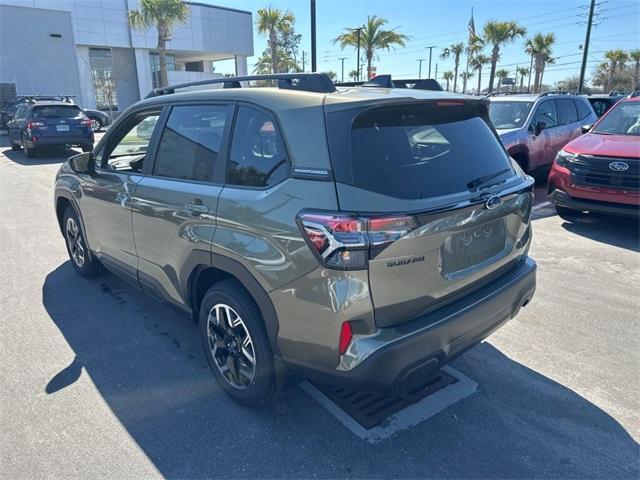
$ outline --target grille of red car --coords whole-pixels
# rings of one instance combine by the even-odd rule
[[[640,190],[640,160],[636,159],[596,156],[579,155],[572,160],[567,165],[572,174],[572,180],[577,185],[584,185],[597,187],[623,189],[626,190]],[[609,166],[613,163],[616,164],[623,163],[629,166],[627,169],[622,171],[613,169]]]

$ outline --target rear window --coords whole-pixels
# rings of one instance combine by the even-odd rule
[[[34,107],[31,114],[32,118],[74,118],[80,115],[81,111],[79,107],[71,105],[67,106],[59,106],[46,106]]]
[[[328,129],[333,167],[337,181],[388,196],[404,199],[421,199],[456,193],[469,190],[469,184],[482,178],[490,179],[489,184],[500,182],[513,174],[508,156],[485,120],[480,116],[473,105],[439,106],[432,104],[385,107],[370,109],[358,114],[352,110],[328,114]]]

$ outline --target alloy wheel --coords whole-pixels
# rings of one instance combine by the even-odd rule
[[[101,122],[95,119],[91,119],[90,121],[90,125],[93,132],[99,132],[102,126]]]
[[[68,218],[66,225],[66,235],[70,253],[73,260],[78,267],[82,268],[85,261],[85,252],[82,243],[82,235],[77,223],[74,218]]]
[[[244,322],[238,313],[228,305],[220,303],[213,306],[208,315],[207,322],[208,343],[214,362],[220,373],[227,383],[238,390],[244,390],[252,386],[254,382],[256,369],[256,357],[251,336]]]

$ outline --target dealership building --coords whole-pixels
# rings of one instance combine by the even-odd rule
[[[158,84],[159,72],[156,28],[142,32],[131,28],[128,23],[128,11],[138,9],[138,0],[0,0],[0,95],[5,99],[14,95],[73,95],[81,107],[121,111],[147,94]],[[247,57],[253,56],[253,39],[252,16],[250,12],[196,2],[186,2],[190,8],[187,24],[176,26],[167,48],[168,79],[170,84],[209,79],[221,76],[215,70],[216,62],[226,61],[226,67],[239,75],[247,74]]]

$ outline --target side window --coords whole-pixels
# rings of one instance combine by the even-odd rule
[[[290,171],[289,160],[281,137],[273,117],[263,112],[241,105],[236,119],[227,174],[227,183],[242,186],[267,187],[278,183],[288,177]]]
[[[558,117],[558,125],[565,125],[577,122],[578,118],[576,109],[575,104],[571,99],[559,99],[555,101],[557,109]]]
[[[533,126],[540,122],[542,122],[545,126],[545,128],[550,128],[554,127],[558,125],[555,104],[553,101],[545,101],[540,104],[537,109],[533,119]]]
[[[592,110],[588,102],[587,101],[574,99],[574,101],[576,105],[578,115],[578,119],[582,120],[589,116],[592,112]]]
[[[202,181],[211,181],[214,167],[221,147],[225,128],[231,111],[231,107],[220,105],[201,105],[199,106],[176,106],[172,110],[165,128],[158,148],[154,170],[155,175],[180,179]]]
[[[122,129],[114,133],[114,138],[109,139],[109,145],[105,151],[111,151],[105,159],[104,155],[101,160],[102,167],[112,170],[127,172],[141,172],[146,153],[155,127],[161,112],[150,112],[134,116]]]
[[[20,105],[16,110],[14,114],[14,119],[16,120],[20,120],[24,119],[26,115],[25,114],[26,106],[24,105]]]

